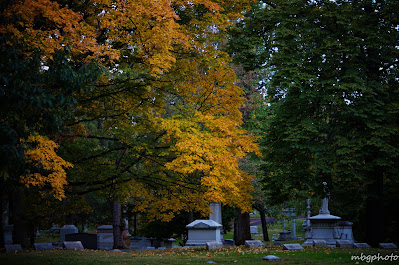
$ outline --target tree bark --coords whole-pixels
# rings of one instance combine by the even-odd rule
[[[4,185],[2,181],[1,183],[0,190],[0,208],[1,218],[0,236],[0,248],[4,248],[4,225],[6,225],[7,224],[3,224],[3,214],[5,210],[5,206],[4,208],[3,206],[6,202],[7,201],[4,196],[4,188],[3,190]]]
[[[27,220],[25,213],[24,200],[22,192],[18,191],[14,191],[10,196],[10,218],[13,225],[13,244],[21,244],[23,248],[31,247],[30,240],[30,233]]]
[[[242,213],[240,209],[236,208],[236,218],[234,222],[234,240],[236,245],[244,245],[246,240],[251,240],[250,227],[250,218],[249,213]]]
[[[368,197],[366,207],[367,218],[366,223],[366,240],[369,245],[373,247],[378,247],[378,244],[384,241],[384,227],[383,204],[383,172],[377,170],[374,174],[374,178],[373,183],[368,184]]]
[[[263,205],[261,206],[263,207],[257,207],[256,209],[259,211],[261,220],[262,227],[263,239],[265,241],[270,241],[268,234],[267,224],[266,220],[266,216],[265,211]]]
[[[122,220],[121,209],[121,205],[118,200],[111,202],[112,206],[112,215],[113,235],[114,242],[113,244],[113,248],[116,249],[124,248],[124,246],[122,236]]]

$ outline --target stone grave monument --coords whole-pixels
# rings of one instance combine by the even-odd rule
[[[113,229],[112,225],[103,225],[98,227],[97,228],[97,248],[100,249],[113,249]]]
[[[61,228],[60,229],[60,239],[61,245],[65,240],[65,235],[67,234],[71,234],[78,233],[78,228],[76,226],[72,225],[65,225]]]
[[[351,242],[353,244],[355,241],[353,236],[352,227],[353,223],[348,221],[339,221],[338,224],[337,229],[339,237],[342,240],[347,240]]]
[[[342,219],[337,216],[331,215],[327,205],[329,201],[327,197],[322,200],[322,206],[320,210],[318,215],[309,218],[311,225],[310,233],[307,236],[307,240],[301,246],[315,246],[315,240],[318,246],[324,244],[320,241],[326,241],[326,246],[330,246],[332,247],[336,246],[336,240],[341,239],[336,228],[338,220]]]
[[[221,231],[222,225],[212,220],[196,220],[186,226],[188,230],[188,239],[185,246],[206,246],[206,242],[215,241],[222,244]]]
[[[275,240],[278,241],[287,241],[292,239],[291,236],[291,232],[286,230],[286,222],[287,221],[283,220],[283,231],[278,233],[280,234],[279,237]]]
[[[209,220],[212,220],[221,225],[222,225],[222,227],[220,231],[221,235],[220,236],[222,241],[223,239],[223,232],[222,215],[222,209],[221,204],[216,202],[212,202],[211,204],[210,202],[210,208],[211,212],[209,215]]]

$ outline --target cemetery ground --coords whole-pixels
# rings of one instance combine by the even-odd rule
[[[319,248],[307,247],[301,251],[291,251],[283,250],[282,244],[287,243],[303,243],[303,239],[293,241],[281,242],[281,245],[274,245],[275,242],[266,242],[264,248],[226,247],[217,250],[207,251],[205,247],[157,250],[129,250],[125,252],[113,252],[106,250],[60,250],[42,251],[26,250],[16,253],[0,253],[0,264],[23,264],[42,265],[61,264],[65,265],[84,264],[106,265],[115,264],[141,264],[146,265],[171,264],[175,265],[198,264],[239,264],[245,265],[266,264],[270,263],[275,264],[323,264],[327,265],[338,264],[399,264],[399,250],[377,249],[372,248],[366,249],[344,248]],[[282,223],[269,224],[268,228],[270,240],[282,230]],[[397,261],[393,260],[367,262],[367,258],[377,257],[378,255],[385,257],[393,255],[398,257]],[[302,220],[297,220],[297,237],[304,237],[304,233],[302,230]],[[281,259],[275,262],[263,260],[263,256],[273,255],[277,256]],[[54,237],[42,237],[36,242],[54,241]],[[223,236],[226,239],[232,238],[232,231]],[[253,235],[253,239],[262,240],[261,235]],[[363,257],[363,260],[353,260],[351,256]],[[292,228],[292,222],[287,222],[286,229]],[[257,218],[253,216],[252,224],[257,224]],[[262,231],[260,225],[257,225],[259,231]]]
[[[238,264],[243,265],[266,264],[270,263],[275,264],[323,264],[327,265],[338,264],[398,264],[399,260],[393,261],[376,261],[369,263],[365,260],[352,260],[352,256],[365,257],[377,256],[379,254],[384,257],[392,255],[399,257],[399,251],[395,250],[369,249],[337,248],[307,248],[301,251],[290,251],[282,250],[282,246],[275,246],[266,244],[265,248],[226,247],[216,250],[208,251],[204,248],[192,248],[157,250],[150,250],[123,252],[116,253],[105,250],[63,250],[41,251],[25,250],[18,253],[9,253],[0,255],[0,264],[23,264],[42,265],[61,264],[65,265],[84,264],[106,265],[113,264],[141,264],[146,265],[171,264],[175,265],[198,264]],[[262,258],[268,255],[274,255],[279,257],[280,261],[266,261]]]

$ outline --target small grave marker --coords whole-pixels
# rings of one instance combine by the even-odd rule
[[[253,234],[258,234],[258,227],[256,226],[250,226],[250,233]]]
[[[83,250],[84,248],[81,242],[82,241],[64,241],[63,243],[66,249],[71,250]]]
[[[22,251],[22,249],[21,244],[5,244],[5,248],[7,253],[14,252]]]
[[[324,240],[313,240],[313,246],[316,247],[327,247],[327,242]]]
[[[206,249],[209,250],[213,250],[222,248],[223,244],[221,242],[215,241],[209,241],[211,242],[206,242]]]
[[[249,248],[253,248],[264,247],[264,244],[259,240],[246,240],[245,242],[245,246]]]
[[[50,250],[54,250],[54,247],[52,243],[34,243],[34,249],[37,251],[43,251]]]
[[[354,243],[354,247],[357,248],[371,248],[371,246],[369,244],[365,243]]]
[[[283,244],[283,250],[304,250],[304,249],[301,245],[296,243],[297,244]]]
[[[274,255],[270,255],[263,257],[263,260],[267,260],[274,261],[280,260],[280,258]]]
[[[380,248],[389,249],[394,249],[399,248],[393,243],[380,243],[379,246]]]
[[[348,240],[337,240],[336,242],[336,246],[339,247],[344,248],[353,247],[353,244]]]

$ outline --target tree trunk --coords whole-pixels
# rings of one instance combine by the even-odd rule
[[[270,241],[268,234],[267,224],[266,219],[265,211],[263,207],[258,208],[260,209],[256,209],[259,211],[261,220],[263,236],[263,240],[266,241]]]
[[[123,228],[121,223],[122,218],[121,213],[121,205],[118,200],[111,202],[112,206],[112,215],[113,235],[113,240],[114,238],[113,248],[116,249],[124,248],[124,246],[122,236],[122,228]]]
[[[11,221],[13,224],[13,244],[21,244],[21,246],[25,248],[27,247],[31,247],[30,242],[30,233],[26,216],[25,217],[24,201],[22,192],[18,191],[14,191],[10,196],[10,213]]]
[[[367,216],[366,225],[366,240],[369,245],[373,247],[378,247],[378,244],[384,241],[384,227],[383,204],[383,172],[376,170],[374,174],[375,177],[374,182],[368,185],[368,197],[366,207]]]
[[[3,223],[3,215],[5,211],[5,207],[3,207],[6,203],[7,201],[4,196],[4,191],[3,186],[4,188],[4,182],[2,182],[0,188],[0,208],[1,218],[0,236],[0,248],[4,248],[4,225],[6,225],[6,223]]]
[[[137,231],[138,217],[137,219],[138,214],[136,211],[133,215],[133,236],[137,236]]]
[[[194,221],[194,213],[195,212],[191,211],[189,213],[188,223],[190,223]]]
[[[251,240],[250,227],[250,218],[249,213],[242,213],[240,209],[236,208],[236,218],[234,222],[234,240],[236,245],[244,245],[246,240]]]

